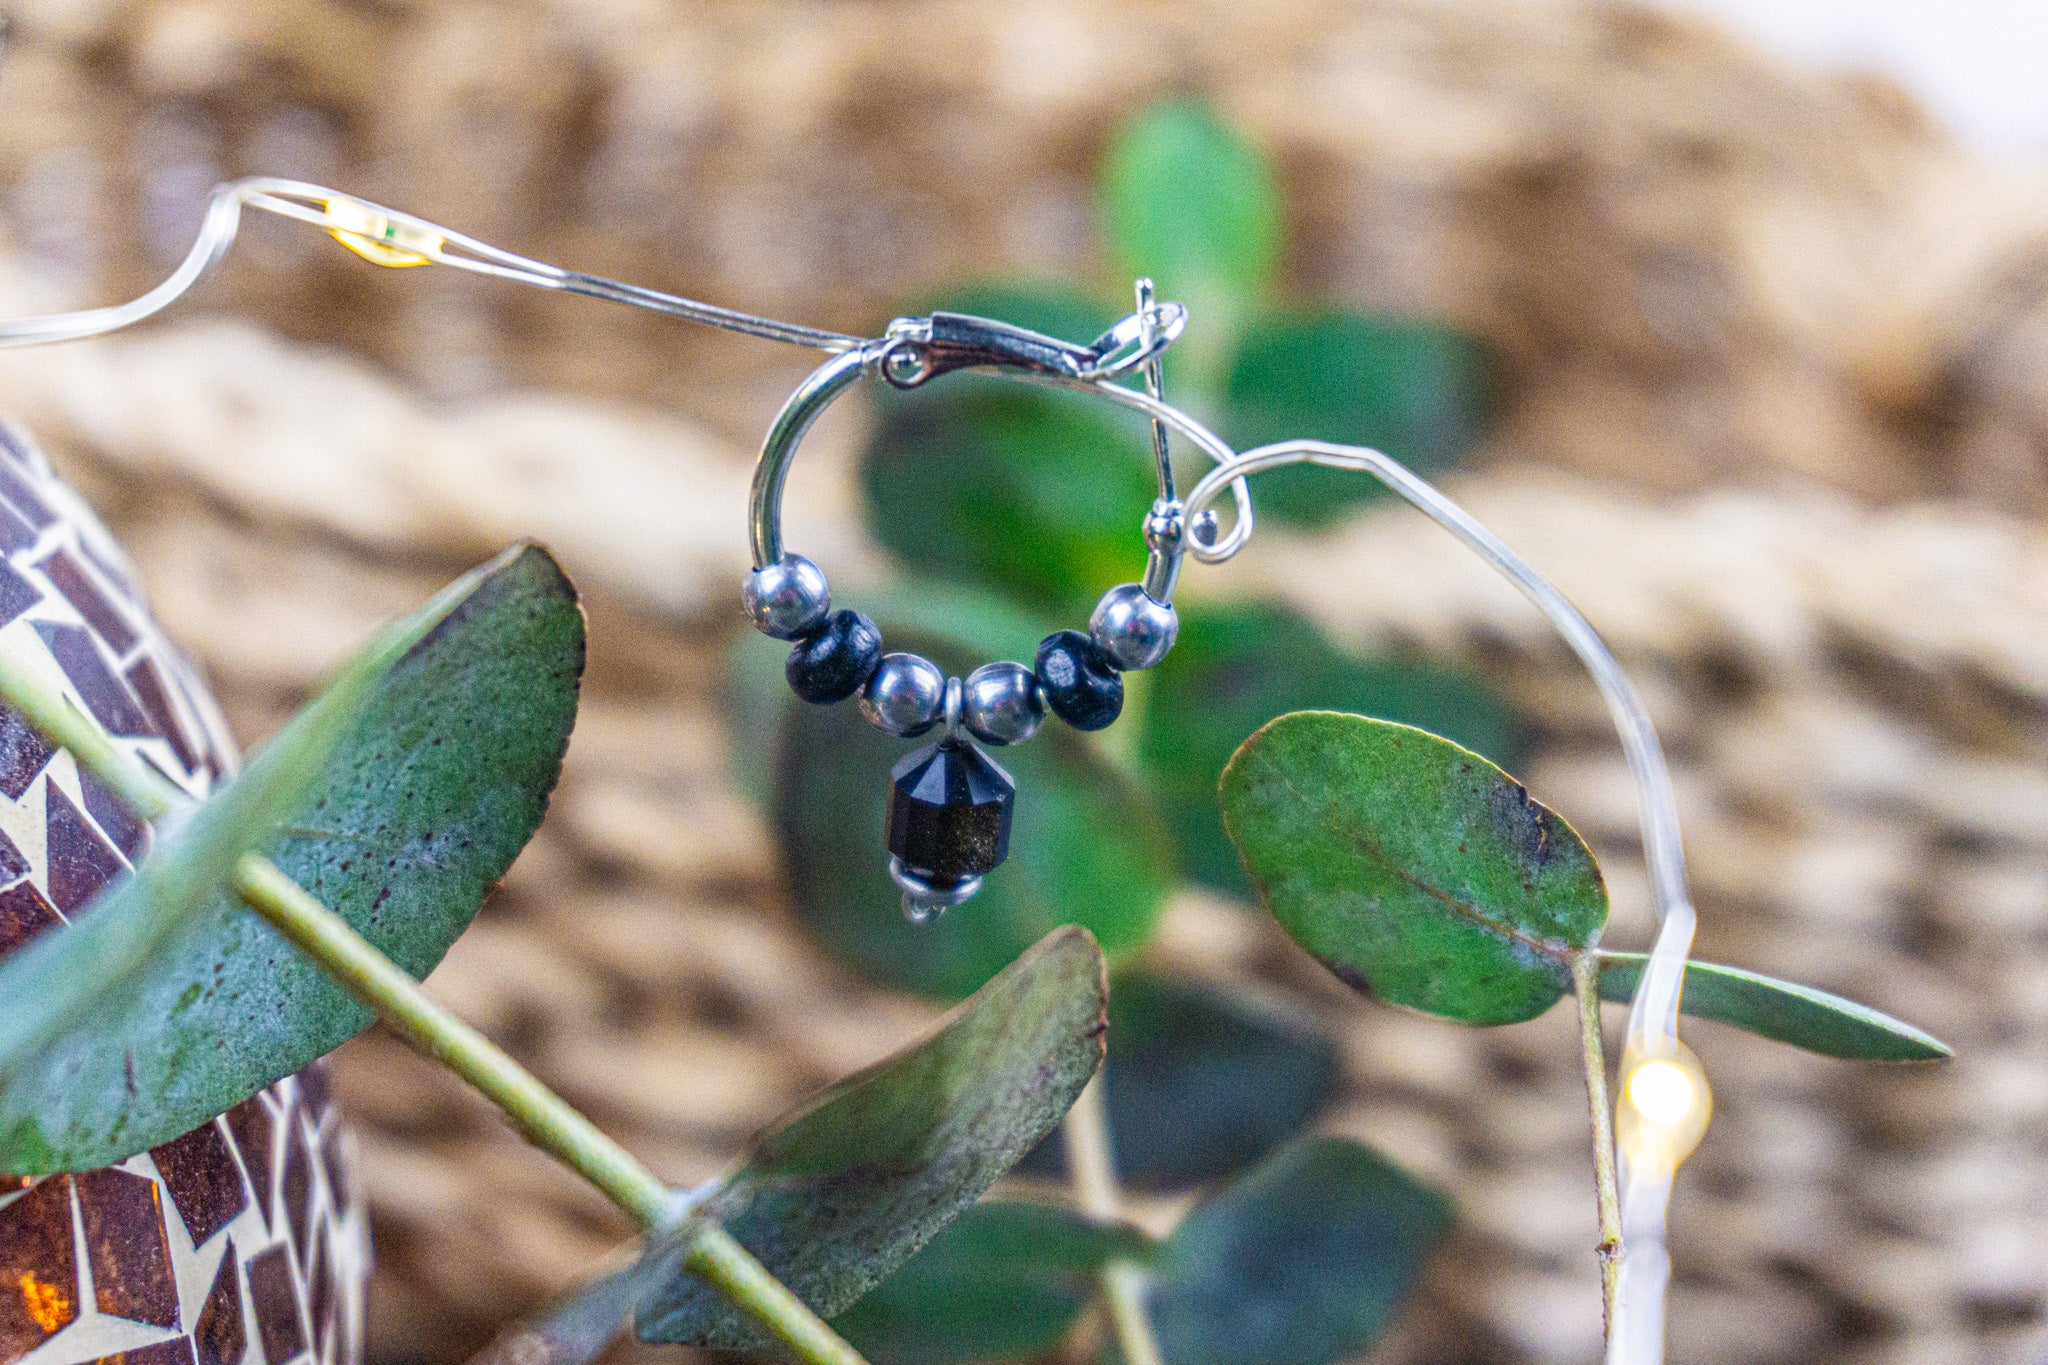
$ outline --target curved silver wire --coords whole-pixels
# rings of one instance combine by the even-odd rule
[[[508,252],[416,216],[309,183],[260,176],[221,185],[213,192],[192,249],[167,279],[137,299],[119,305],[0,323],[0,347],[44,344],[101,335],[142,321],[183,296],[221,259],[235,239],[244,206],[294,219],[414,258],[384,264],[442,264],[474,273],[621,304],[765,339],[836,353],[865,345],[866,339],[766,318],[588,274],[570,271]]]

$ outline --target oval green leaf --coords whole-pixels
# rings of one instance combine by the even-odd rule
[[[1596,942],[1609,910],[1606,889],[1595,860],[1575,831],[1493,763],[1451,742],[1404,725],[1330,712],[1303,712],[1276,719],[1244,744],[1225,770],[1220,787],[1226,828],[1270,910],[1294,939],[1353,987],[1394,1003],[1472,1023],[1500,1025],[1535,1017],[1571,988],[1570,957]]]
[[[1179,1190],[1243,1171],[1303,1128],[1329,1101],[1339,1076],[1336,1045],[1319,1021],[1228,983],[1181,980],[1126,969],[1113,978],[1109,1009],[1110,1031],[1104,1090],[1117,1169],[1128,1187]],[[1049,1140],[1024,1167],[1052,1174],[1065,1169],[1059,1143]]]
[[[526,546],[458,582],[407,623],[410,647],[379,676],[343,735],[295,804],[261,843],[279,867],[416,977],[427,974],[464,929],[541,820],[573,723],[584,648],[583,620],[573,589],[546,552]],[[209,897],[188,926],[154,954],[118,1007],[96,1010],[91,1035],[69,1035],[7,1074],[0,1092],[0,1142],[7,1168],[25,1174],[102,1166],[179,1135],[362,1032],[374,1018],[238,900]],[[9,970],[42,962],[25,951]],[[55,953],[73,936],[67,930],[51,937]]]
[[[1051,1205],[1019,1202],[987,1202],[968,1208],[898,1270],[832,1323],[873,1365],[951,1365],[1036,1358],[1057,1346],[1095,1294],[1097,1272],[1112,1259],[1144,1260],[1152,1253],[1152,1240],[1133,1228],[1095,1223],[1072,1211]]]
[[[1030,389],[1012,382],[948,376],[931,390],[889,404],[861,460],[861,478],[871,533],[908,565],[935,578],[996,588],[1039,606],[1084,616],[1107,586],[1136,578],[1145,564],[1141,525],[1156,493],[1143,426],[1080,395]]]
[[[1378,448],[1427,476],[1455,467],[1483,438],[1491,416],[1493,382],[1487,357],[1476,341],[1447,327],[1424,320],[1375,318],[1331,310],[1271,314],[1254,320],[1237,335],[1225,374],[1222,432],[1240,450],[1289,439],[1309,438]],[[1262,475],[1256,488],[1259,514],[1283,522],[1311,526],[1325,525],[1358,503],[1384,495],[1384,488],[1369,475],[1303,464]]]
[[[1054,927],[1067,922],[1087,927],[1112,956],[1143,944],[1172,885],[1170,841],[1146,794],[1103,759],[1096,748],[1052,719],[1030,743],[988,751],[1018,784],[1009,861],[988,875],[981,893],[932,924],[910,925],[902,915],[899,892],[888,875],[884,834],[889,775],[894,764],[933,735],[907,742],[878,733],[851,705],[820,707],[796,704],[784,712],[774,824],[797,912],[808,929],[834,954],[884,984],[934,998],[957,999],[978,987]],[[908,587],[872,602],[888,648],[924,653],[957,677],[992,658],[1030,659],[1042,628],[1016,609],[974,594]]]
[[[1953,1050],[1930,1034],[1879,1011],[1825,991],[1725,965],[1694,960],[1687,963],[1680,1005],[1685,1014],[1729,1024],[1760,1036],[1830,1057],[1855,1060],[1924,1061],[1950,1057]],[[1611,1003],[1632,1002],[1647,954],[1600,952],[1600,996]]]
[[[1101,952],[1087,932],[1070,927],[1054,931],[962,1005],[925,1041],[837,1084],[757,1138],[746,1161],[697,1211],[720,1222],[769,1269],[822,1316],[836,1316],[904,1262],[1053,1128],[1101,1063],[1107,984]],[[680,1264],[691,1231],[687,1225],[653,1254],[667,1257],[661,1286],[638,1308],[638,1331],[643,1340],[742,1348],[763,1344],[758,1330]]]
[[[340,739],[361,715],[375,681],[396,657],[385,640],[359,657],[257,754],[240,775],[174,825],[167,820],[135,874],[112,885],[61,932],[43,935],[0,967],[0,998],[9,1002],[0,1019],[0,1171],[37,1175],[67,1164],[46,1130],[51,1120],[28,1100],[51,1082],[49,1068],[60,1065],[67,1086],[92,1085],[95,1078],[77,1060],[91,1054],[101,1018],[135,1012],[151,961],[179,939],[199,913],[229,890],[241,856],[274,840],[278,824],[300,808]],[[129,1119],[122,1111],[109,1124],[109,1137],[117,1141]]]
[[[1138,761],[1174,834],[1183,868],[1191,878],[1230,894],[1249,895],[1252,889],[1225,834],[1216,798],[1218,777],[1238,745],[1269,720],[1291,711],[1338,709],[1407,724],[1445,736],[1511,769],[1522,761],[1525,744],[1519,717],[1474,675],[1398,654],[1362,658],[1340,651],[1311,621],[1281,606],[1262,602],[1183,604],[1180,636],[1173,652],[1150,673],[1136,747]]]
[[[1120,273],[1155,277],[1163,296],[1197,299],[1208,296],[1241,308],[1269,284],[1278,266],[1283,238],[1281,198],[1275,175],[1263,155],[1201,101],[1181,100],[1156,105],[1122,129],[1106,153],[1101,180],[1104,227]]]
[[[1303,1139],[1275,1154],[1269,1161],[1189,1214],[1166,1241],[1155,1260],[1150,1310],[1162,1357],[1174,1365],[1323,1365],[1360,1356],[1382,1332],[1451,1221],[1449,1201],[1357,1143],[1334,1139]]]

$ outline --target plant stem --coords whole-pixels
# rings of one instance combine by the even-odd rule
[[[1081,1093],[1061,1124],[1069,1170],[1085,1213],[1096,1220],[1111,1221],[1121,1217],[1121,1197],[1116,1178],[1104,1096],[1104,1075],[1099,1071]],[[1099,1277],[1101,1292],[1126,1365],[1164,1365],[1144,1303],[1144,1269],[1131,1261],[1121,1260],[1106,1264]]]
[[[1572,961],[1574,989],[1578,1004],[1591,1126],[1601,1240],[1598,1249],[1602,1280],[1604,1327],[1612,1332],[1622,1248],[1622,1233],[1614,1131],[1606,1075],[1598,983],[1600,964],[1597,951],[1583,950]]]
[[[269,860],[252,854],[238,864],[237,890],[252,908],[419,1052],[457,1074],[500,1108],[524,1137],[582,1175],[649,1233],[659,1230],[674,1212],[675,1197],[665,1184],[621,1146],[479,1032],[428,997],[416,980]],[[684,1263],[687,1269],[723,1293],[767,1331],[793,1348],[807,1365],[864,1365],[860,1355],[715,1221],[701,1222]]]
[[[239,865],[237,887],[246,902],[356,999],[376,1014],[416,1050],[457,1074],[499,1107],[526,1138],[575,1169],[646,1230],[658,1225],[670,1208],[670,1190],[628,1152],[476,1030],[427,996],[417,981],[266,858],[247,855]]]
[[[714,1287],[811,1365],[866,1365],[861,1355],[812,1312],[809,1307],[753,1257],[720,1223],[706,1220],[697,1233],[683,1264],[694,1274]]]
[[[237,864],[236,888],[248,905],[419,1052],[460,1076],[500,1108],[527,1139],[579,1173],[651,1235],[662,1228],[676,1208],[676,1196],[636,1158],[479,1032],[427,996],[415,979],[267,858],[250,854]],[[72,753],[78,763],[113,789],[136,814],[153,824],[192,802],[191,796],[112,743],[97,723],[69,701],[62,677],[29,654],[0,657],[0,700],[13,707],[43,738]],[[857,1352],[713,1220],[700,1224],[684,1264],[793,1349],[807,1365],[866,1365]]]

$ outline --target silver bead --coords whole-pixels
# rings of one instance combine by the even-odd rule
[[[906,737],[922,734],[944,718],[948,678],[933,662],[914,654],[897,652],[885,655],[859,695],[858,705],[869,722],[889,734]]]
[[[1041,726],[1045,712],[1032,671],[1015,662],[998,662],[980,666],[965,679],[962,690],[962,717],[967,730],[977,738],[994,745],[1017,743],[1030,739]]]
[[[1127,583],[1111,589],[1101,598],[1089,621],[1090,635],[1121,670],[1147,669],[1163,660],[1177,637],[1178,621],[1176,609],[1151,598],[1139,583]]]
[[[944,885],[936,884],[908,869],[899,858],[892,857],[889,864],[890,875],[902,893],[902,903],[905,916],[913,925],[924,925],[940,917],[949,908],[962,903],[979,893],[983,880],[981,876],[972,876]]]
[[[801,555],[785,554],[781,560],[750,572],[743,585],[743,603],[757,629],[775,639],[796,639],[829,615],[830,591],[825,575],[814,563]]]

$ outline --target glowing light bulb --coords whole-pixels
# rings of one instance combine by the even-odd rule
[[[1617,1124],[1619,1143],[1631,1166],[1644,1170],[1674,1170],[1697,1148],[1711,1118],[1712,1092],[1693,1052],[1675,1039],[1662,1039],[1645,1051],[1630,1050],[1623,1057],[1621,1093]]]
[[[380,266],[400,268],[432,264],[445,242],[442,234],[401,222],[353,198],[337,196],[327,199],[324,206],[330,236],[356,254]]]

